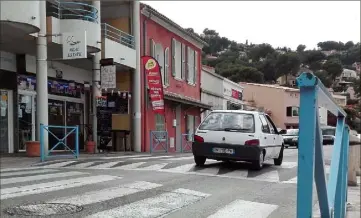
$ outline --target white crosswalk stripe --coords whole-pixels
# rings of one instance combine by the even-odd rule
[[[103,175],[89,176],[89,173],[85,173],[74,171],[70,171],[64,172],[51,170],[38,169],[30,171],[7,171],[8,175],[19,173],[19,177],[2,178],[0,183],[14,186],[9,188],[3,188],[0,193],[0,198],[2,202],[7,200],[14,201],[12,198],[28,196],[39,194],[46,196],[52,196],[52,192],[69,189],[68,195],[57,198],[48,198],[44,203],[60,203],[84,206],[98,203],[102,203],[112,201],[109,208],[106,206],[97,211],[88,207],[82,217],[133,218],[147,218],[164,217],[174,212],[181,210],[187,210],[187,206],[199,203],[203,199],[212,197],[211,194],[184,188],[175,188],[173,189],[163,188],[163,184],[144,181],[128,181],[127,183],[119,185],[118,179],[121,181],[122,177],[107,175]],[[216,208],[208,218],[224,218],[243,217],[266,218],[279,207],[275,205],[238,199],[225,205],[221,202],[219,208]],[[91,185],[103,184],[103,182],[115,181],[105,188],[91,189]],[[128,201],[118,200],[142,192],[140,199],[133,200]],[[195,165],[187,165],[173,168],[171,171],[176,171],[183,172]],[[34,182],[34,184],[19,185],[20,182]],[[53,180],[55,181],[42,183],[42,179]],[[81,189],[85,186],[89,186],[88,189]],[[152,193],[148,198],[146,193]],[[73,177],[66,180],[65,177]],[[40,175],[33,175],[37,172]],[[151,164],[149,167],[155,167]],[[42,211],[46,214],[47,211]]]
[[[73,165],[69,166],[66,166],[66,168],[76,168],[80,169],[83,168],[87,168],[96,163],[98,162],[94,162],[92,161],[90,162],[86,162]]]
[[[36,168],[31,168],[31,171],[26,170],[24,171],[18,171],[12,172],[14,171],[9,171],[1,172],[1,177],[14,176],[28,175],[32,174],[45,173],[52,172],[56,172],[59,170],[51,169],[46,169],[36,170]]]
[[[114,169],[122,169],[126,170],[135,169],[142,165],[146,163],[147,162],[136,162],[138,163],[134,163],[121,166],[113,168]]]
[[[72,163],[74,163],[77,161],[66,161],[58,163],[57,163],[46,165],[47,168],[54,168],[63,167],[68,165]]]
[[[139,157],[129,158],[129,160],[147,160],[158,159],[167,158],[171,158],[174,156],[151,156],[149,157]]]
[[[57,172],[59,173],[50,174],[36,175],[32,176],[20,177],[7,178],[1,179],[0,180],[1,185],[3,185],[15,183],[28,182],[42,180],[57,178],[69,177],[74,176],[85,175],[88,173],[76,172],[67,172],[61,173],[63,172]]]
[[[238,218],[242,217],[263,218],[267,218],[272,212],[278,208],[278,206],[276,205],[267,204],[249,201],[239,200],[235,200],[237,201],[232,202],[219,210],[217,212],[207,218]]]
[[[109,181],[112,180],[119,179],[120,177],[104,175],[94,176],[84,177],[72,179],[56,181],[50,182],[24,186],[1,189],[1,193],[0,198],[2,200],[10,198],[19,197],[34,194],[39,194],[48,192],[61,190],[64,189],[77,187],[96,183]]]
[[[93,166],[87,168],[90,169],[105,169],[110,168],[118,164],[124,162],[122,161],[117,161],[113,162],[109,162]]]

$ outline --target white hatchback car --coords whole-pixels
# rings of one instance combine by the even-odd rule
[[[265,160],[273,159],[275,165],[282,165],[284,147],[283,142],[283,137],[279,134],[275,125],[269,116],[265,113],[254,111],[232,110],[214,110],[209,114],[199,126],[195,132],[192,150],[195,162],[197,166],[204,166],[206,159],[244,161],[251,162],[254,169],[259,170],[262,168]]]

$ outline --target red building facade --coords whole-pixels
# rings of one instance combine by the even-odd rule
[[[202,47],[206,44],[197,36],[188,32],[149,6],[141,3],[141,56],[148,55],[157,59],[161,68],[162,78],[164,90],[165,108],[165,116],[155,114],[152,110],[147,92],[144,69],[141,74],[142,86],[142,151],[147,152],[154,149],[151,142],[151,131],[166,131],[168,135],[168,141],[167,148],[169,152],[181,151],[187,137],[183,134],[193,134],[200,121],[200,115],[204,109],[209,109],[211,106],[202,104],[200,100],[201,94],[200,90],[201,62],[201,57]],[[165,148],[161,145],[157,150]]]

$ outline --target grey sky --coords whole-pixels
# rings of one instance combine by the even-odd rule
[[[273,47],[286,46],[294,49],[300,44],[304,44],[309,48],[317,48],[317,42],[331,40],[345,42],[351,40],[355,42],[360,42],[360,1],[141,1],[150,5],[163,14],[185,28],[191,27],[198,33],[202,32],[204,28],[215,29],[220,35],[239,42],[245,42],[247,38],[251,43],[270,43]]]

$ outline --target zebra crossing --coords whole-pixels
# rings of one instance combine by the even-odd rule
[[[1,187],[0,197],[2,204],[5,208],[0,213],[0,217],[8,217],[6,211],[10,210],[16,200],[34,196],[44,196],[44,200],[31,202],[21,207],[23,209],[31,212],[35,215],[49,216],[56,215],[57,211],[53,208],[46,208],[38,205],[52,205],[57,204],[74,205],[84,208],[71,217],[87,217],[91,218],[96,217],[119,218],[123,217],[128,218],[147,218],[164,217],[180,210],[187,210],[188,206],[200,203],[202,201],[214,197],[211,193],[205,193],[200,191],[179,187],[165,188],[163,184],[145,181],[128,181],[123,183],[124,178],[121,176],[107,175],[93,175],[90,173],[73,170],[68,171],[60,169],[45,169],[35,168],[31,169],[23,168],[25,169],[2,170],[0,179]],[[215,218],[226,217],[243,217],[266,218],[278,209],[277,205],[249,201],[237,199],[223,206],[222,202],[218,202],[216,207],[201,217]],[[130,200],[132,195],[143,193],[142,199]],[[54,197],[56,191],[64,191],[67,196]],[[96,189],[90,188],[95,185],[106,183],[107,181],[107,185]],[[106,205],[112,205],[107,207],[94,207],[98,204]],[[36,208],[42,209],[36,212]],[[88,187],[88,189],[81,189],[84,187]]]
[[[196,167],[193,161],[193,156],[186,156],[176,157],[168,155],[151,156],[149,155],[131,155],[129,156],[120,156],[118,160],[116,157],[107,157],[90,160],[71,160],[46,163],[45,165],[37,165],[36,167],[51,169],[59,168],[68,169],[92,169],[115,170],[144,171],[153,171],[167,173],[185,174],[192,175],[219,177],[237,179],[245,179],[278,183],[283,183],[294,184],[297,179],[289,176],[284,177],[281,175],[283,171],[287,172],[292,171],[296,176],[297,162],[290,162],[284,161],[281,166],[276,166],[272,164],[266,164],[265,168],[258,172],[250,170],[250,166],[245,163],[235,163],[229,164],[214,160],[207,159],[205,167]]]

